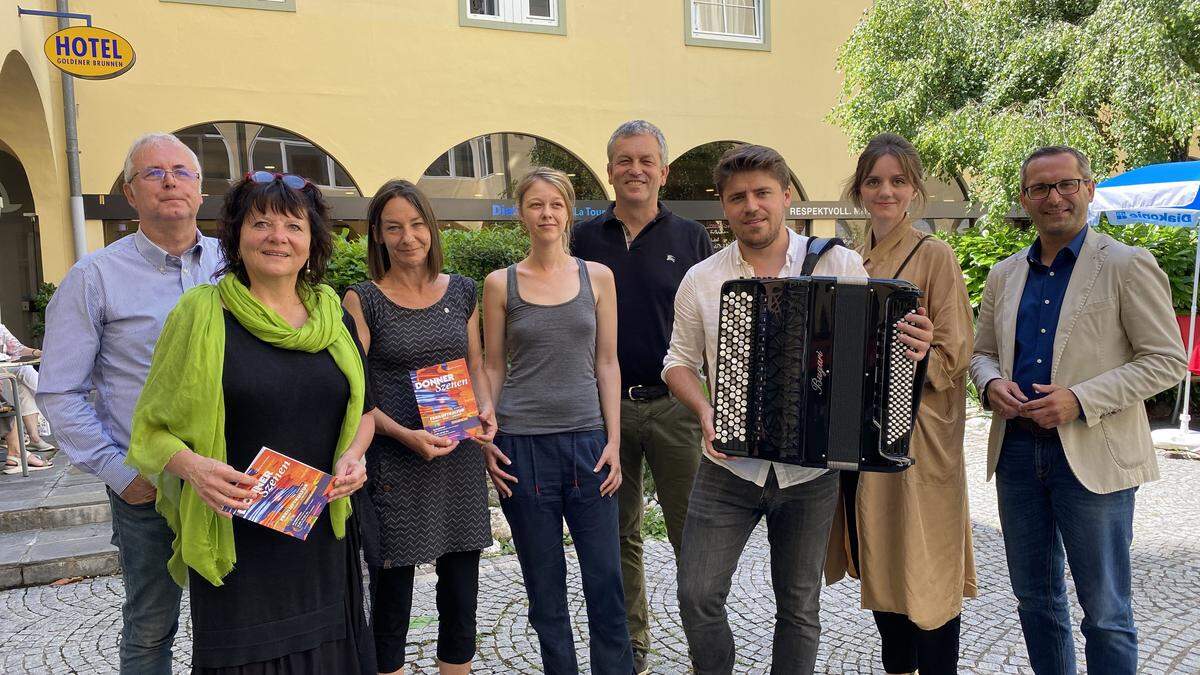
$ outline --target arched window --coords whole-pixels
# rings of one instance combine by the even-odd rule
[[[714,141],[694,147],[670,162],[670,171],[662,193],[663,200],[682,201],[719,200],[713,179],[713,172],[723,154],[733,148],[747,143],[739,141]],[[708,229],[715,245],[719,246],[731,240],[732,236],[723,220],[702,221]],[[807,198],[802,186],[794,174],[789,174],[793,202]],[[807,233],[812,221],[802,220],[788,220],[787,225],[798,232]]]
[[[594,173],[577,157],[567,149],[549,140],[531,135],[505,132],[481,135],[455,145],[430,163],[417,184],[427,196],[437,198],[511,199],[517,183],[531,168],[538,166],[547,166],[561,170],[570,176],[578,200],[598,200],[606,198],[602,184]]]
[[[223,195],[232,183],[251,171],[260,170],[301,175],[319,186],[327,196],[362,196],[356,184],[342,165],[312,141],[280,128],[259,123],[234,121],[230,122],[213,122],[190,126],[175,132],[176,136],[196,153],[200,160],[203,179],[202,192],[207,195]],[[118,176],[112,190],[113,194],[121,193],[123,178]]]
[[[216,121],[190,126],[174,132],[179,139],[195,152],[200,161],[202,177],[201,192],[207,198],[223,196],[233,183],[249,172],[259,170],[300,175],[317,185],[327,197],[358,197],[362,195],[349,173],[338,161],[310,140],[282,128],[253,122],[237,121]],[[136,223],[129,220],[104,220],[106,245],[136,230]],[[216,232],[216,221],[206,219],[203,208],[198,225],[208,235]],[[124,183],[122,166],[109,194],[121,195]],[[336,225],[362,231],[364,227],[357,221],[335,221]]]

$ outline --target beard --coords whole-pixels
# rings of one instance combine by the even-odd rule
[[[740,244],[753,249],[761,249],[766,248],[773,244],[778,238],[784,229],[782,222],[775,224],[769,224],[764,228],[757,228],[745,230],[740,232],[735,227],[735,235]]]

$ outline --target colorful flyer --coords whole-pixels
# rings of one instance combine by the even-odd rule
[[[264,446],[244,473],[257,477],[257,483],[252,490],[262,496],[244,510],[226,509],[233,514],[302,540],[306,539],[313,525],[328,502],[328,493],[332,490],[333,476]]]
[[[424,429],[435,436],[456,440],[462,440],[476,435],[482,431],[482,425],[478,417],[479,413],[465,358],[423,368],[410,372],[417,404]]]

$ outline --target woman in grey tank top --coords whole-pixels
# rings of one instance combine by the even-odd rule
[[[591,672],[618,675],[633,673],[633,658],[624,609],[615,494],[620,484],[619,447],[620,376],[616,354],[616,297],[612,273],[605,266],[571,257],[567,248],[575,198],[568,176],[555,169],[537,168],[521,180],[516,191],[518,213],[530,235],[531,253],[517,264],[490,273],[484,283],[485,367],[491,384],[499,429],[493,445],[487,446],[487,463],[512,531],[529,601],[529,621],[538,635],[545,672],[556,675],[579,672],[567,601],[562,522],[567,520],[581,569],[589,624]]]

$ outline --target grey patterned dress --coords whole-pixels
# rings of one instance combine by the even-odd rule
[[[451,454],[427,461],[393,438],[376,435],[367,454],[368,481],[366,489],[375,507],[378,537],[364,536],[367,563],[385,568],[432,562],[444,553],[485,549],[492,544],[487,497],[485,461],[478,443],[463,440]],[[409,309],[395,304],[371,281],[352,286],[359,297],[370,338],[367,362],[378,408],[405,428],[422,428],[410,378],[412,370],[468,356],[467,321],[476,306],[476,289],[472,279],[452,274],[443,298],[426,309]]]

